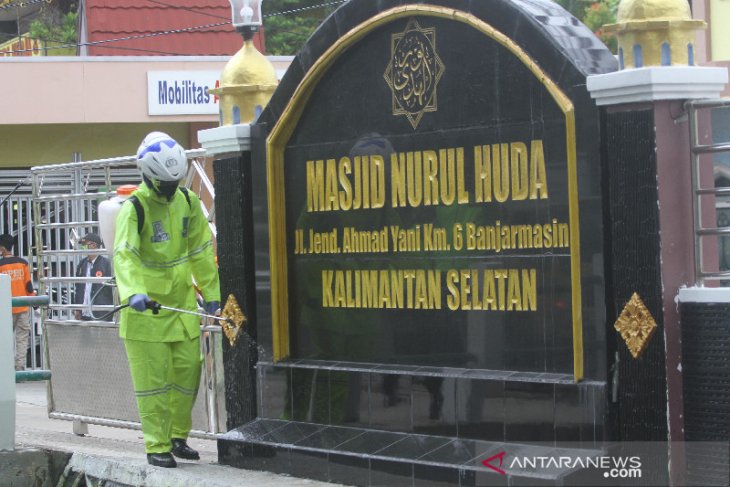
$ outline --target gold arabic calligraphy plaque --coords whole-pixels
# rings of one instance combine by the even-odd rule
[[[632,355],[635,359],[641,356],[648,344],[649,340],[657,328],[655,321],[650,313],[637,293],[634,293],[613,326],[620,334]]]
[[[384,74],[385,80],[392,92],[392,105],[393,115],[405,115],[415,130],[425,112],[437,112],[437,87],[444,70],[444,66],[436,50],[436,35],[435,28],[422,28],[414,18],[408,21],[405,30],[401,33],[393,34],[391,38],[391,58]]]

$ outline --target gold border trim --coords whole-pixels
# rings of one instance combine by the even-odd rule
[[[383,25],[404,17],[419,15],[450,19],[470,26],[490,37],[516,56],[546,88],[565,116],[569,201],[571,280],[574,377],[576,382],[583,378],[583,355],[579,217],[577,177],[577,160],[574,105],[537,64],[511,39],[474,15],[454,9],[424,4],[412,4],[386,10],[351,29],[326,50],[316,61],[302,79],[267,139],[267,182],[269,213],[271,288],[272,300],[273,357],[275,362],[290,355],[289,333],[288,272],[286,249],[285,202],[283,187],[283,170],[285,145],[292,133],[314,88],[327,70],[341,54],[371,31]]]

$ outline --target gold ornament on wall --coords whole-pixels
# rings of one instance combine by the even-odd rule
[[[230,294],[227,300],[221,315],[225,320],[221,321],[224,333],[228,339],[230,345],[234,347],[239,334],[243,330],[243,326],[247,319],[240,308],[234,295]]]
[[[634,293],[615,322],[614,327],[620,334],[634,358],[639,358],[646,348],[651,337],[656,330],[657,326],[655,321],[651,314],[642,301],[638,294]]]

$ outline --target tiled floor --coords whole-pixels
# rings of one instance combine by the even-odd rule
[[[557,448],[552,444],[526,444],[493,442],[350,427],[332,426],[272,419],[258,419],[222,436],[219,441],[222,463],[243,466],[255,464],[257,453],[265,457],[268,467],[280,472],[275,463],[282,462],[296,475],[304,475],[298,470],[307,469],[311,478],[361,485],[378,485],[385,474],[389,485],[426,485],[420,481],[430,480],[430,485],[474,485],[471,481],[478,476],[490,480],[499,485],[502,475],[508,479],[528,479],[540,483],[555,484],[576,469],[559,467],[536,469],[504,464],[499,461],[499,454],[506,451],[512,457],[550,457],[599,454],[600,450]],[[491,458],[489,463],[503,470],[502,474],[482,462]],[[241,449],[240,445],[257,445],[264,448]],[[247,452],[253,458],[247,459],[240,457]]]

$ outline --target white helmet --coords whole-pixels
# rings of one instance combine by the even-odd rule
[[[168,135],[162,132],[151,132],[144,139],[138,149],[137,154],[137,166],[142,173],[144,175],[151,180],[172,182],[181,180],[185,175],[187,171],[187,158],[184,149],[173,139]]]

